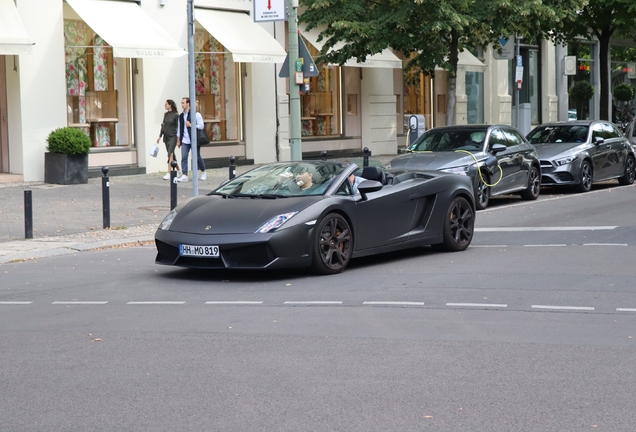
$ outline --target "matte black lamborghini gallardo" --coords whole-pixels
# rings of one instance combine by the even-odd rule
[[[157,263],[194,268],[225,269],[267,269],[297,267],[312,267],[317,273],[330,274],[341,272],[352,258],[428,245],[447,251],[460,251],[466,249],[472,241],[475,217],[475,207],[472,184],[469,177],[434,171],[385,170],[379,167],[365,167],[362,171],[354,164],[320,161],[303,161],[269,164],[256,168],[224,184],[210,194],[189,199],[168,214],[156,231]],[[361,174],[357,180],[352,174]]]

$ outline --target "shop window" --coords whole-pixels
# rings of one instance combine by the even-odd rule
[[[484,123],[484,115],[483,72],[465,72],[467,103],[467,124],[480,124]]]
[[[195,72],[197,103],[197,111],[201,113],[210,141],[233,141],[240,140],[241,120],[239,107],[241,82],[240,75],[240,63],[234,63],[226,49],[204,28],[197,25],[195,33]]]
[[[358,95],[356,94],[348,94],[347,97],[347,114],[355,116],[358,115]]]
[[[132,145],[132,135],[129,112],[130,100],[130,61],[126,59],[114,59],[111,47],[82,21],[76,20],[64,20],[65,54],[67,98],[67,126],[80,128],[89,135],[94,147],[125,146]]]

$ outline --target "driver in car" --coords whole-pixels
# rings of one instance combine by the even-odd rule
[[[313,165],[301,165],[296,172],[295,178],[296,184],[300,189],[298,193],[303,194],[310,194],[316,189],[320,182],[320,176]]]

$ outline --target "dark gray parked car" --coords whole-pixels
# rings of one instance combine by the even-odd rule
[[[577,121],[550,123],[535,128],[526,137],[536,148],[541,161],[542,185],[559,186],[564,185],[573,186],[580,192],[590,191],[593,182],[616,179],[623,185],[633,184],[635,177],[635,155],[629,140],[621,133],[615,125],[608,121],[583,120]]]
[[[540,191],[540,166],[535,149],[526,140],[515,127],[504,125],[459,125],[433,128],[427,131],[408,149],[407,153],[392,160],[390,164],[392,168],[415,170],[437,170],[469,176],[473,183],[477,210],[486,208],[491,196],[515,193],[519,193],[523,199],[533,200],[538,198]]]

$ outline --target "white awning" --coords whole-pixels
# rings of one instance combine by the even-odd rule
[[[169,33],[144,12],[139,5],[133,2],[125,1],[81,0],[65,0],[94,32],[106,41],[113,49],[113,57],[134,58],[161,57],[179,57],[188,53],[172,39]]]
[[[0,0],[0,55],[8,55],[31,54],[33,44],[28,35],[23,25],[13,0]]]
[[[386,68],[399,69],[403,68],[402,60],[393,54],[390,49],[386,48],[382,52],[372,55],[366,57],[366,61],[361,63],[355,59],[350,59],[343,65],[353,67]],[[321,50],[327,40],[322,39],[321,43],[317,41],[322,30],[315,28],[308,31],[305,29],[301,31],[301,35],[311,44],[317,49]],[[334,47],[335,49],[339,49],[345,46],[345,42],[338,42]]]
[[[255,63],[283,63],[287,54],[284,48],[262,27],[254,22],[248,14],[241,12],[234,12],[195,8],[195,19],[202,26],[232,54],[234,62]]]
[[[463,51],[458,54],[458,69],[462,69],[463,71],[474,72],[484,72],[486,66],[468,50],[464,49]],[[434,70],[446,70],[438,66]]]

